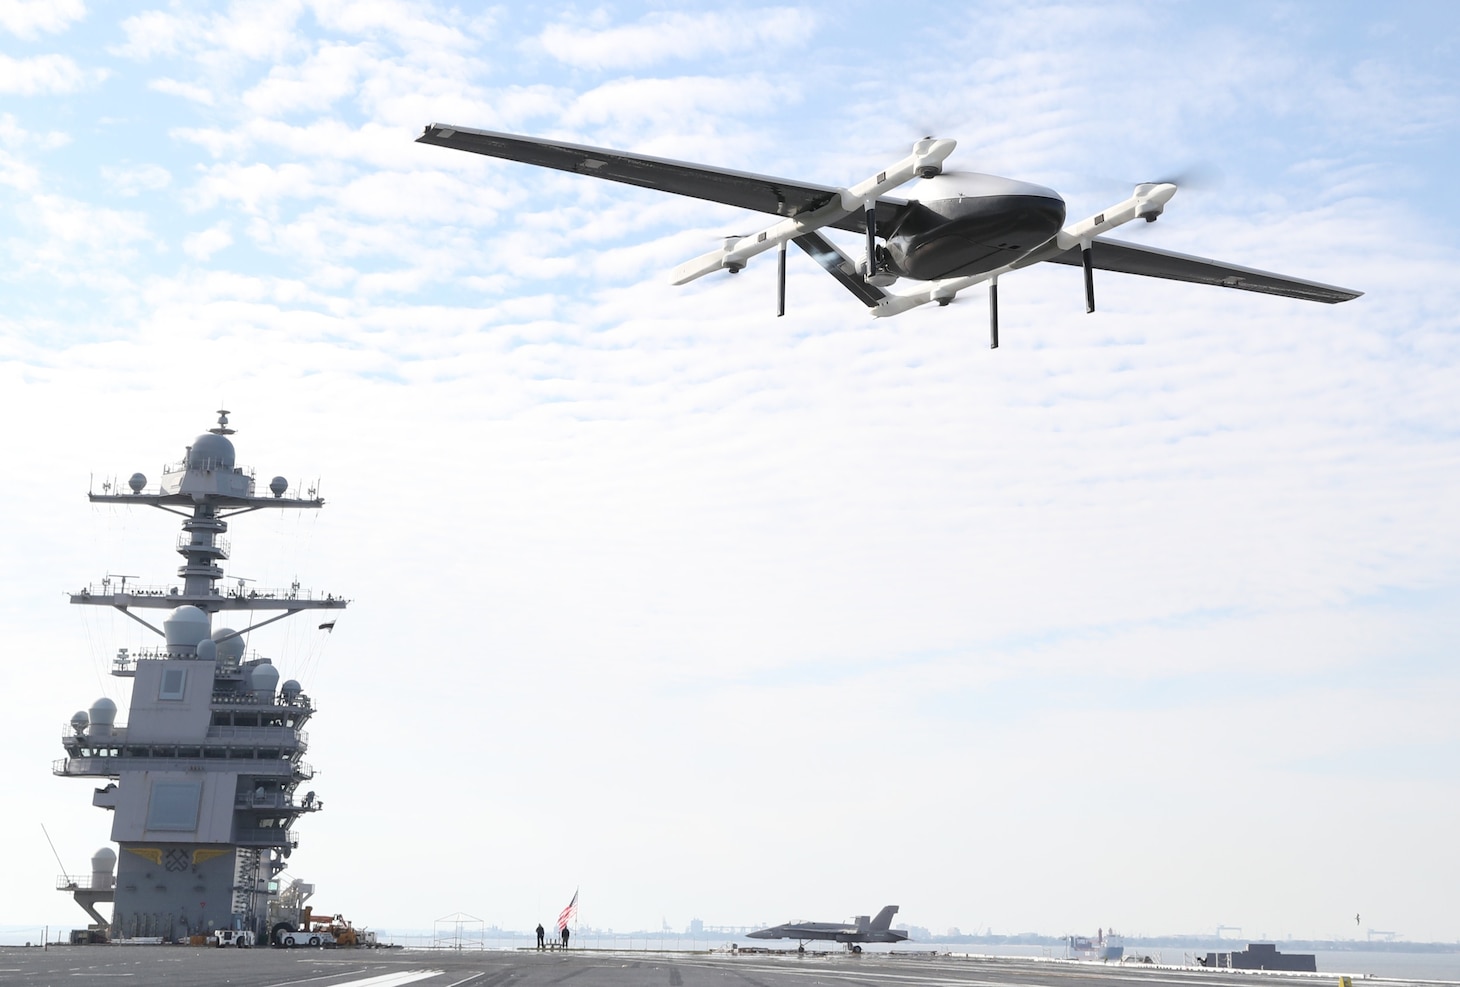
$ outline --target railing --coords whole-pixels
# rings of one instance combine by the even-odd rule
[[[110,874],[105,877],[103,885],[94,885],[92,875],[81,876],[77,875],[63,875],[58,876],[56,886],[57,890],[92,890],[105,891],[112,890],[114,886],[113,880]]]
[[[88,584],[70,595],[74,598],[85,598],[93,596],[103,597],[109,600],[114,596],[129,597],[164,597],[181,595],[178,588],[161,585],[150,585],[135,583],[113,585],[107,581],[100,584]]]
[[[286,699],[282,694],[261,699],[251,691],[231,691],[217,690],[212,693],[211,701],[214,706],[266,706],[314,710],[310,696],[301,692],[292,699]]]
[[[257,599],[267,601],[297,600],[308,602],[333,602],[343,606],[349,601],[345,597],[293,587],[283,588],[257,588],[244,591],[234,587],[221,592],[218,587],[211,587],[206,594],[189,594],[181,592],[180,587],[156,584],[129,583],[124,586],[105,583],[89,584],[70,594],[74,600],[84,600],[93,596],[103,598],[110,603],[113,597],[156,597],[175,598],[182,604],[202,596],[214,598]]]
[[[215,535],[212,545],[195,543],[191,532],[184,531],[177,538],[176,547],[179,552],[186,551],[209,551],[221,558],[226,559],[230,557],[231,544],[228,538]]]
[[[237,827],[235,831],[235,842],[242,845],[283,846],[296,846],[297,842],[291,830],[287,828],[275,827]]]
[[[207,459],[202,461],[201,465],[197,467],[190,467],[188,458],[184,458],[172,464],[163,467],[163,477],[187,472],[193,468],[199,468],[204,470],[230,472],[234,474],[245,475],[256,480],[256,468],[235,465],[231,469],[223,464],[221,460]]]
[[[311,590],[301,589],[292,586],[288,588],[257,588],[245,591],[235,587],[225,592],[213,594],[229,598],[247,599],[286,600],[299,600],[309,602],[336,602],[343,606],[347,603],[346,598],[332,594],[318,594]]]
[[[209,741],[235,739],[249,742],[253,746],[278,744],[282,746],[294,746],[301,750],[308,746],[308,735],[306,731],[279,725],[257,726],[236,726],[214,725],[208,727],[205,744]]]
[[[115,747],[126,742],[127,727],[112,727],[105,737],[92,737],[90,734],[91,726],[79,737],[71,723],[63,725],[61,737],[63,745],[70,745],[74,742],[84,747]]]
[[[262,794],[254,793],[243,793],[236,796],[235,807],[247,809],[265,809],[294,812],[313,812],[323,808],[323,801],[316,798],[297,802],[283,792],[273,791]]]
[[[118,753],[108,756],[78,756],[53,760],[53,775],[70,777],[118,777],[122,771],[160,769],[159,761],[168,761],[168,769],[206,771],[208,765],[224,763],[236,766],[248,774],[271,777],[291,776],[303,780],[312,779],[315,770],[304,762],[294,762],[287,757],[226,758],[158,753],[147,755],[130,755]]]
[[[242,748],[250,749],[279,747],[282,752],[288,750],[305,751],[308,746],[308,732],[297,728],[278,725],[258,726],[229,726],[216,725],[208,727],[205,739],[195,743],[180,743],[150,744],[144,741],[134,741],[132,746],[175,750],[180,747],[201,747],[227,752]],[[75,756],[100,757],[133,756],[174,756],[170,754],[124,755],[119,752],[128,742],[127,728],[114,728],[104,737],[78,736],[70,723],[62,727],[61,742],[69,750],[73,748],[97,750],[96,754]],[[227,753],[208,757],[216,760]],[[240,742],[231,744],[221,742],[230,740]]]

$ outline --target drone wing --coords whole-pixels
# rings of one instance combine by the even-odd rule
[[[1362,292],[1208,259],[1126,242],[1096,237],[1092,242],[1092,265],[1095,269],[1225,287],[1332,304],[1358,298]],[[1081,250],[1077,246],[1042,259],[1055,263],[1078,267],[1082,265]]]
[[[416,141],[593,177],[787,217],[819,209],[842,192],[837,188],[601,148],[441,124],[431,124]],[[876,205],[876,221],[878,228],[893,228],[909,204],[906,200],[879,196]],[[848,231],[865,234],[866,224],[861,210],[829,225]]]

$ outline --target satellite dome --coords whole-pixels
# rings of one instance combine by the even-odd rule
[[[117,710],[116,704],[112,700],[105,698],[100,698],[94,702],[89,711],[89,718],[92,725],[99,728],[108,728],[113,727]]]
[[[189,448],[187,455],[187,466],[191,469],[233,469],[235,462],[235,453],[233,443],[221,434],[207,433],[197,437]]]
[[[302,690],[300,683],[296,679],[285,680],[280,688],[281,694],[288,700],[296,699]]]
[[[130,477],[128,482],[130,488],[134,494],[140,493],[146,485],[147,479],[145,475],[140,472],[136,472]]]
[[[114,887],[113,871],[117,861],[116,855],[109,847],[103,847],[91,856],[92,876],[92,889],[97,890],[108,890]]]
[[[169,651],[179,650],[185,652],[194,651],[198,643],[209,634],[209,615],[199,608],[191,605],[184,605],[174,610],[170,617],[163,622],[166,641]]]
[[[217,657],[217,646],[212,638],[204,638],[196,645],[196,652],[198,660],[209,661],[214,661]]]
[[[89,714],[85,711],[78,711],[71,716],[70,724],[78,736],[85,732],[90,723]]]
[[[276,498],[280,498],[288,490],[288,482],[286,478],[282,476],[275,476],[270,483],[269,488]]]
[[[215,644],[217,657],[226,665],[237,665],[242,659],[245,649],[245,643],[242,637],[233,629],[224,627],[219,629],[212,634],[212,640]]]
[[[266,658],[260,664],[253,666],[250,676],[250,686],[256,697],[261,701],[271,701],[275,694],[275,690],[279,680],[279,673]]]

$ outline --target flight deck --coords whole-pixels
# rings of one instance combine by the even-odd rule
[[[805,987],[812,985],[912,987],[1229,987],[1339,987],[1339,975],[1204,970],[1136,964],[979,957],[931,953],[899,955],[877,953],[813,955],[574,950],[568,952],[423,950],[220,949],[203,947],[94,945],[50,948],[0,948],[0,985],[91,987],[124,983],[186,987],[247,984],[257,987],[398,987],[414,983],[427,987],[536,987],[571,982],[582,987]],[[1415,981],[1365,977],[1363,987],[1386,987]]]

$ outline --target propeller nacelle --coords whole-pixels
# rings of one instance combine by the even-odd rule
[[[1135,218],[1143,219],[1147,222],[1153,222],[1164,212],[1164,206],[1177,191],[1177,185],[1169,182],[1140,183],[1135,188],[1133,197],[1136,203]]]
[[[951,149],[945,150],[940,146],[950,142],[938,140],[932,137],[927,137],[914,143],[912,151],[915,162],[915,172],[920,179],[929,179],[941,174],[943,170],[943,161]]]
[[[734,274],[739,273],[746,265],[746,260],[742,258],[737,258],[730,254],[731,249],[744,237],[731,235],[723,237],[723,250],[726,256],[723,266],[729,273]]]

